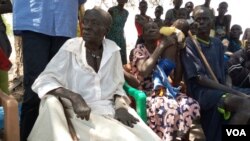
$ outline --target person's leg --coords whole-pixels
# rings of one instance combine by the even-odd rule
[[[49,54],[50,41],[49,37],[43,34],[33,32],[29,31],[24,31],[22,34],[23,59],[24,79],[24,94],[21,112],[20,131],[21,141],[26,141],[29,134],[35,122],[38,115],[38,112],[40,100],[37,94],[32,91],[31,87],[33,83],[38,76],[44,69],[49,61],[49,57],[48,52]]]
[[[68,38],[64,37],[55,37],[42,34],[29,31],[26,31],[22,33],[23,52],[23,56],[24,78],[24,89],[25,89],[23,102],[22,106],[21,117],[21,123],[20,128],[21,126],[21,141],[25,141],[29,134],[35,122],[38,115],[38,111],[40,100],[37,94],[32,91],[31,87],[33,83],[38,76],[45,68],[48,63],[58,51],[62,45]]]
[[[52,39],[52,44],[50,48],[50,53],[49,51],[50,55],[49,53],[49,58],[52,59],[54,55],[58,52],[61,47],[69,38],[70,37],[66,37],[56,36],[54,37],[50,37],[52,38],[51,41]]]
[[[227,122],[228,121],[224,120],[223,116],[218,110],[218,108],[220,100],[224,93],[220,91],[211,89],[207,89],[197,97],[195,97],[196,99],[199,103],[201,109],[200,112],[201,115],[200,122],[205,135],[207,141],[221,141],[221,136],[222,124]]]
[[[72,141],[71,135],[70,135],[68,126],[63,107],[61,103],[58,99],[58,98],[52,95],[46,95],[46,96],[42,98],[39,109],[39,115],[30,134],[27,141]]]
[[[0,70],[0,90],[1,90],[7,94],[9,94],[8,83],[8,71],[4,71]]]
[[[247,124],[249,119],[250,119],[250,99],[247,99],[243,97],[232,94],[228,94],[223,98],[225,110],[229,111],[234,113],[231,118],[230,120],[230,124]]]
[[[225,123],[227,122],[223,119],[222,114],[219,113],[217,109],[217,106],[214,106],[214,107],[208,110],[201,110],[201,120],[200,118],[201,125],[205,135],[206,139],[206,141],[221,141],[222,129],[222,125],[225,121]]]
[[[126,48],[124,47],[125,48],[121,48],[120,52],[123,66],[124,65],[127,64],[127,57]]]

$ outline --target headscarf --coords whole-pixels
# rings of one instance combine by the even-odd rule
[[[152,75],[153,83],[154,85],[153,90],[159,90],[160,88],[164,88],[166,91],[166,96],[169,96],[173,98],[177,98],[176,97],[179,92],[181,88],[181,87],[176,88],[171,85],[168,79],[168,77],[173,69],[175,68],[175,63],[168,59],[159,59],[158,64],[156,66],[155,70],[153,72],[153,77]]]

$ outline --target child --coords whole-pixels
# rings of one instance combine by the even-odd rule
[[[162,27],[164,24],[164,22],[161,18],[162,13],[163,15],[163,7],[159,5],[159,7],[158,5],[155,9],[155,13],[154,11],[155,15],[155,17],[154,22],[157,23],[158,27]]]

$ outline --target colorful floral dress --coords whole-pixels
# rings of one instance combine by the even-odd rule
[[[111,28],[109,32],[106,36],[106,38],[107,38],[114,41],[121,49],[120,52],[121,52],[122,62],[123,64],[127,64],[127,59],[126,46],[126,42],[124,34],[124,27],[127,20],[129,14],[127,10],[123,9],[124,10],[120,10],[119,7],[116,6],[111,8],[110,7],[109,11],[112,11],[112,24]]]
[[[161,139],[164,140],[169,141],[173,140],[175,136],[182,137],[186,133],[187,133],[190,128],[192,124],[192,121],[200,116],[200,111],[199,113],[200,108],[197,101],[186,95],[182,93],[178,93],[176,99],[168,96],[159,96],[157,91],[152,91],[153,85],[151,77],[145,78],[140,76],[136,66],[137,62],[141,59],[145,59],[149,58],[150,54],[146,48],[143,44],[139,44],[134,48],[132,56],[133,56],[132,61],[132,72],[141,82],[140,89],[148,93],[146,105],[147,107],[148,124],[154,132],[156,132]]]

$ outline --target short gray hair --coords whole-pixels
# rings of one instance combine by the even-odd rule
[[[107,30],[108,32],[111,28],[112,24],[112,17],[109,13],[102,9],[98,7],[94,7],[94,8],[87,10],[86,9],[85,15],[89,13],[90,12],[94,12],[98,14],[98,18],[102,18],[103,23],[107,26]]]

